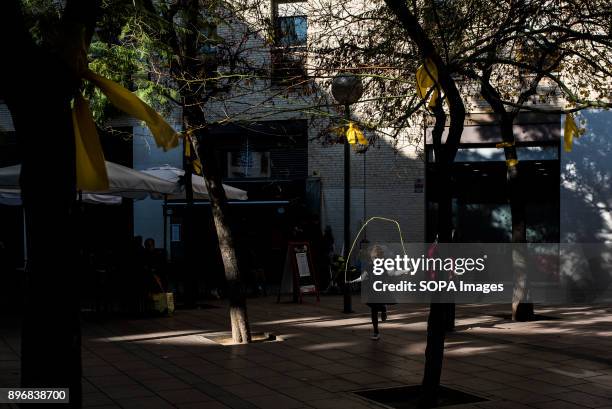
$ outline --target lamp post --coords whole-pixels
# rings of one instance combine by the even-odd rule
[[[332,81],[331,91],[334,98],[338,103],[344,105],[345,109],[345,119],[350,122],[350,105],[358,101],[363,93],[363,86],[360,78],[350,73],[340,73]],[[348,257],[351,239],[350,224],[350,193],[351,189],[350,170],[350,147],[346,136],[344,139],[344,246],[343,257],[347,266],[349,262]],[[343,313],[352,313],[352,303],[350,290],[350,286],[346,281],[346,276],[343,284],[344,304]]]
[[[190,137],[185,136],[183,139],[183,163],[184,175],[185,197],[185,212],[183,215],[182,226],[183,232],[182,236],[184,256],[184,262],[186,266],[188,280],[185,291],[186,299],[185,304],[187,308],[197,308],[197,298],[198,296],[197,279],[194,266],[195,248],[194,240],[195,236],[194,231],[194,204],[192,178],[193,172],[193,168],[190,156],[193,148]]]

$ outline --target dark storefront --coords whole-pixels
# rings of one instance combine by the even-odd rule
[[[453,165],[453,222],[459,240],[463,242],[509,242],[511,238],[511,219],[506,174],[506,167],[503,149],[496,148],[495,144],[501,141],[499,129],[491,115],[475,114],[467,120],[460,147]],[[558,242],[559,238],[560,128],[560,119],[559,115],[523,114],[516,121],[515,132],[520,182],[526,202],[527,242]],[[436,216],[438,188],[432,141],[428,130],[426,140],[427,173],[426,177],[427,223],[427,241],[434,241],[436,232]]]
[[[245,201],[230,201],[229,209],[242,271],[250,291],[255,293],[269,290],[277,286],[280,281],[288,239],[311,239],[320,231],[318,223],[319,218],[320,188],[318,179],[308,178],[308,158],[307,121],[270,121],[242,126],[236,125],[221,127],[210,134],[217,146],[218,163],[223,167],[224,183],[247,191],[249,199]],[[196,264],[200,297],[223,289],[223,269],[216,239],[209,201],[195,201],[196,248],[201,249]],[[180,267],[183,262],[183,225],[186,205],[184,201],[172,201],[165,204],[166,222],[166,244],[172,264],[178,267],[173,269],[177,274],[175,281],[180,298],[190,274]]]

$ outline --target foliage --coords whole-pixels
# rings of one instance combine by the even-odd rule
[[[338,255],[334,255],[330,264],[330,266],[332,273],[332,277],[334,282],[339,284],[344,283],[345,277],[345,265],[346,265],[344,257]],[[351,264],[346,271],[347,279],[349,281],[359,277],[360,273],[359,269]]]
[[[312,26],[317,26],[309,47],[311,71],[321,82],[321,88],[326,88],[330,77],[339,71],[352,71],[364,76],[368,93],[358,110],[372,128],[394,137],[404,131],[429,110],[417,102],[413,75],[424,58],[423,54],[432,51],[438,53],[451,72],[468,111],[490,110],[480,94],[480,84],[484,79],[497,91],[503,104],[510,110],[540,110],[562,112],[589,107],[610,107],[612,87],[610,79],[612,51],[611,33],[612,11],[607,1],[567,0],[562,1],[508,0],[497,2],[485,0],[421,0],[407,2],[407,6],[417,18],[433,46],[433,50],[417,50],[414,43],[400,28],[398,19],[382,0],[366,2],[351,0],[317,0],[309,3]]]
[[[414,73],[423,60],[423,54],[399,27],[398,19],[384,0],[312,0],[307,3],[309,35],[306,51],[308,77],[298,84],[272,85],[269,52],[276,34],[269,3],[262,0],[229,1],[215,0],[200,1],[196,20],[189,19],[191,2],[103,0],[100,20],[90,50],[90,68],[134,90],[149,103],[168,114],[174,106],[184,104],[180,98],[191,95],[208,122],[267,119],[277,114],[306,115],[326,125],[321,135],[326,141],[343,114],[327,93],[332,77],[339,71],[351,71],[363,77],[367,94],[353,109],[371,138],[375,135],[397,136],[418,129],[424,114],[432,114],[415,93]],[[544,110],[560,112],[592,107],[609,107],[611,103],[611,54],[612,12],[606,0],[505,0],[498,2],[483,0],[414,0],[406,3],[425,30],[435,50],[449,68],[461,93],[468,111],[489,110],[482,97],[480,83],[488,82],[509,110]],[[52,43],[54,24],[60,17],[60,3],[52,0],[24,0],[32,33],[39,43]],[[88,88],[95,116],[100,124],[115,113],[102,96]],[[411,142],[420,142],[421,133],[414,131]]]

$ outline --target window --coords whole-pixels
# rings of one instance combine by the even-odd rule
[[[302,1],[296,2],[277,2],[276,5],[275,15],[276,19],[275,23],[276,33],[276,45],[283,47],[305,47],[307,43],[307,27],[306,6],[307,2]]]
[[[270,152],[253,151],[248,149],[248,143],[246,148],[239,151],[232,151],[227,153],[227,178],[269,178],[271,175],[270,156]]]
[[[305,65],[305,56],[307,40],[308,23],[306,13],[306,1],[294,1],[292,2],[275,2],[275,46],[272,52],[272,73],[273,81],[279,83],[285,83],[289,81],[301,80],[306,76]]]

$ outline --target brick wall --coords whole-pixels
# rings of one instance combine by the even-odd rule
[[[351,236],[355,236],[365,219],[375,216],[380,216],[396,220],[400,223],[404,239],[408,241],[424,241],[424,193],[414,193],[414,183],[416,178],[424,178],[424,164],[418,156],[414,146],[396,147],[393,141],[382,138],[369,148],[365,155],[351,151]],[[321,218],[322,226],[331,225],[336,241],[337,251],[340,252],[343,244],[344,184],[343,163],[343,145],[324,146],[316,140],[309,144],[309,173],[320,176],[322,189]],[[369,224],[366,230],[368,241],[398,241],[399,237],[396,228],[390,223],[376,221]],[[364,191],[365,193],[365,216],[364,213]],[[364,164],[366,168],[366,174],[364,179]]]

